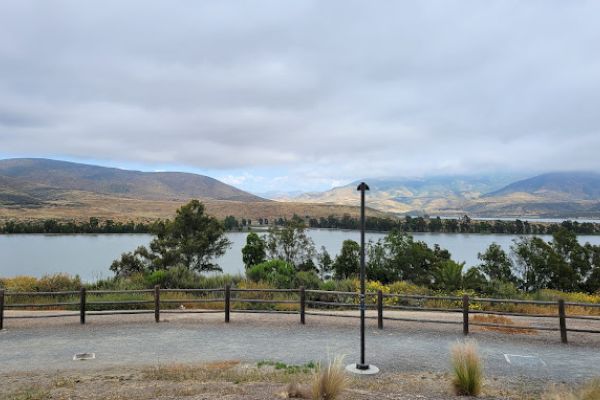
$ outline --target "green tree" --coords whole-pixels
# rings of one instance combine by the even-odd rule
[[[181,265],[188,269],[200,272],[207,271],[220,270],[219,266],[213,263],[213,259],[223,255],[231,243],[225,236],[223,225],[215,218],[204,214],[204,205],[197,200],[192,201],[178,209],[174,220],[161,221],[153,226],[155,235],[148,248],[140,246],[132,253],[124,253],[120,260],[116,260],[111,266],[111,270],[118,274],[123,274],[127,271],[144,270],[164,270]]]
[[[321,279],[329,279],[333,270],[333,260],[324,245],[323,247],[322,245],[320,253],[317,256],[319,272]]]
[[[352,240],[344,240],[340,254],[336,256],[333,268],[337,279],[346,279],[355,276],[359,273],[360,265],[360,245],[356,242]]]
[[[316,253],[314,243],[308,235],[306,231],[306,223],[300,218],[295,216],[282,227],[270,226],[267,238],[267,250],[271,259],[281,259],[297,268],[306,264],[313,259]]]
[[[246,241],[246,245],[242,249],[242,258],[246,269],[250,268],[251,266],[259,264],[265,261],[266,257],[266,244],[265,240],[256,233],[252,232],[247,235]]]
[[[443,261],[449,259],[450,253],[437,247],[433,251],[425,242],[419,241],[414,241],[413,237],[398,231],[393,231],[385,237],[384,242],[387,258],[389,264],[387,268],[393,270],[395,275],[401,280],[406,280],[419,285],[431,286],[433,280],[433,273],[438,264]]]
[[[551,242],[546,242],[538,237],[522,238],[514,243],[513,250],[524,281],[523,289],[528,291],[546,288],[568,291],[580,290],[588,287],[590,276],[594,268],[594,260],[593,247],[580,245],[574,232],[564,227],[560,227],[553,232],[553,238]]]
[[[438,289],[449,291],[455,291],[463,288],[463,273],[464,263],[458,263],[452,260],[446,260],[438,265],[433,272],[434,280],[434,286]]]
[[[147,270],[147,265],[144,259],[140,257],[137,251],[132,252],[122,253],[121,258],[112,262],[109,269],[118,277],[124,277],[129,276],[135,273],[143,272]]]
[[[223,225],[215,218],[205,214],[204,205],[197,200],[192,200],[187,204],[178,209],[175,217],[168,231],[169,235],[168,241],[177,243],[173,249],[179,256],[181,263],[191,269],[200,272],[205,271],[222,270],[218,265],[213,263],[213,259],[222,256],[232,243],[225,237]]]
[[[389,261],[388,254],[384,241],[379,240],[376,242],[369,242],[366,249],[367,253],[366,275],[369,280],[379,281],[383,283],[389,283],[395,281],[400,280],[399,269],[395,268],[393,262]]]
[[[495,243],[490,244],[484,253],[478,253],[478,258],[483,262],[480,266],[481,271],[487,275],[490,280],[496,280],[506,282],[511,282],[515,283],[517,280],[513,273],[513,265],[512,261],[505,251],[503,250],[501,246],[494,242]]]
[[[234,230],[239,228],[239,223],[235,217],[230,215],[225,218],[223,222],[224,228],[228,231]]]
[[[542,239],[538,237],[522,237],[520,240],[516,240],[511,249],[515,255],[518,269],[519,269],[522,281],[522,289],[526,291],[532,291],[546,288],[551,279],[551,275],[549,262],[550,262],[552,250],[551,246]]]

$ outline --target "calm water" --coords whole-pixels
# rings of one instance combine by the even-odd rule
[[[0,276],[8,277],[19,275],[41,276],[48,273],[65,272],[71,274],[79,274],[84,280],[89,281],[108,277],[112,275],[108,268],[113,260],[119,257],[122,252],[130,251],[141,245],[147,245],[151,239],[151,235],[114,234],[116,235],[0,235]],[[477,253],[484,251],[487,246],[493,242],[500,244],[507,251],[516,235],[502,235],[418,233],[413,235],[416,239],[424,241],[430,245],[437,244],[449,250],[456,261],[465,261],[468,266],[478,264]],[[344,239],[360,240],[360,234],[356,231],[310,229],[309,232],[319,250],[324,245],[333,257],[338,252]],[[233,244],[229,251],[217,261],[226,273],[243,273],[241,250],[245,242],[247,232],[235,232],[227,234]],[[600,236],[587,236],[583,235],[579,237],[580,242],[588,242],[600,245]],[[376,240],[386,235],[379,233],[368,233],[367,239]]]

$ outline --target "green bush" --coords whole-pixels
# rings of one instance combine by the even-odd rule
[[[326,281],[321,281],[319,288],[320,290],[329,291],[335,291],[336,289],[336,281],[330,280]]]
[[[320,279],[314,271],[300,271],[296,273],[294,285],[298,288],[303,287],[307,289],[318,289],[320,285],[321,281]]]
[[[159,285],[163,288],[168,288],[172,289],[177,288],[185,289],[198,287],[201,276],[193,271],[185,267],[181,266],[166,270],[158,270],[153,272],[146,276],[146,279],[150,286]]]
[[[485,285],[485,294],[495,298],[521,298],[523,294],[517,287],[514,283],[494,280]]]
[[[295,282],[295,271],[293,266],[282,260],[271,260],[266,262],[255,265],[249,268],[246,272],[247,277],[252,281],[257,282],[262,281],[267,282],[279,288],[292,288]]]

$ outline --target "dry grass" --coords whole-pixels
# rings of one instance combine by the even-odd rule
[[[480,330],[494,331],[511,334],[522,334],[533,335],[538,334],[536,330],[532,328],[517,328],[513,327],[515,324],[513,320],[505,316],[493,315],[477,314],[472,317],[472,322],[503,325],[498,327],[488,326],[477,326]]]
[[[348,385],[348,380],[343,367],[343,357],[337,356],[330,360],[325,368],[319,367],[317,372],[315,373],[312,384],[312,400],[334,400],[338,398],[343,391]]]
[[[62,221],[75,221],[86,222],[92,215],[101,219],[111,219],[117,222],[149,222],[159,219],[173,218],[176,210],[190,200],[145,200],[111,196],[85,192],[68,192],[62,200],[48,201],[37,207],[4,207],[0,209],[0,222],[11,220],[22,221],[33,221],[53,218]],[[275,219],[280,217],[285,218],[292,218],[294,214],[303,216],[308,215],[315,218],[326,217],[333,215],[340,217],[347,214],[357,218],[361,212],[358,206],[327,204],[313,204],[307,203],[266,201],[248,202],[206,199],[199,199],[205,204],[207,213],[221,219],[231,214],[238,219],[247,218],[254,220],[261,218]],[[390,213],[369,209],[369,215],[380,217],[391,217]]]
[[[25,388],[20,389],[15,392],[7,393],[0,393],[0,399],[13,400],[45,400],[50,398],[50,392],[48,389],[40,387],[37,385],[32,385],[32,386]]]
[[[600,400],[600,378],[595,378],[579,388],[574,390],[559,386],[554,386],[548,389],[542,396],[542,400]]]
[[[200,381],[204,380],[226,378],[230,375],[229,372],[241,362],[237,360],[228,360],[209,363],[197,366],[191,365],[177,364],[157,365],[156,367],[143,370],[144,379],[170,381],[179,382],[189,380],[196,380]]]
[[[454,390],[457,395],[477,396],[481,393],[483,381],[483,370],[482,363],[479,357],[477,345],[474,342],[468,341],[456,343],[452,348],[451,363],[452,363],[453,381]]]

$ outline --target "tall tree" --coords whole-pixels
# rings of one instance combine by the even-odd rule
[[[352,240],[344,240],[340,254],[336,256],[333,266],[336,278],[341,279],[349,278],[355,276],[359,273],[360,265],[360,245],[356,242]]]
[[[494,242],[495,243],[490,244],[484,253],[478,253],[478,257],[482,262],[480,266],[481,271],[487,275],[490,280],[494,280],[506,282],[511,282],[515,283],[517,280],[513,273],[513,265],[512,261],[506,252],[502,248],[501,246]]]
[[[247,235],[246,241],[246,245],[242,249],[242,258],[246,269],[250,268],[251,266],[259,264],[265,261],[266,257],[266,241],[253,231]]]
[[[132,253],[126,253],[122,255],[121,259],[114,262],[110,269],[119,274],[124,274],[128,270],[139,270],[141,264],[147,270],[167,269],[181,265],[188,269],[200,272],[205,271],[221,270],[217,263],[212,263],[214,259],[224,254],[231,243],[225,236],[223,224],[215,218],[205,214],[203,204],[196,200],[192,201],[178,209],[174,220],[161,221],[154,226],[155,235],[148,248],[141,246]]]
[[[330,278],[333,271],[333,260],[324,245],[323,247],[322,245],[321,250],[317,256],[318,261],[318,265],[319,273],[322,280]]]
[[[303,265],[307,265],[314,257],[316,253],[314,242],[308,235],[306,231],[306,223],[300,218],[296,216],[289,221],[287,221],[283,227],[270,226],[267,238],[267,251],[271,259],[281,259],[297,268]]]

